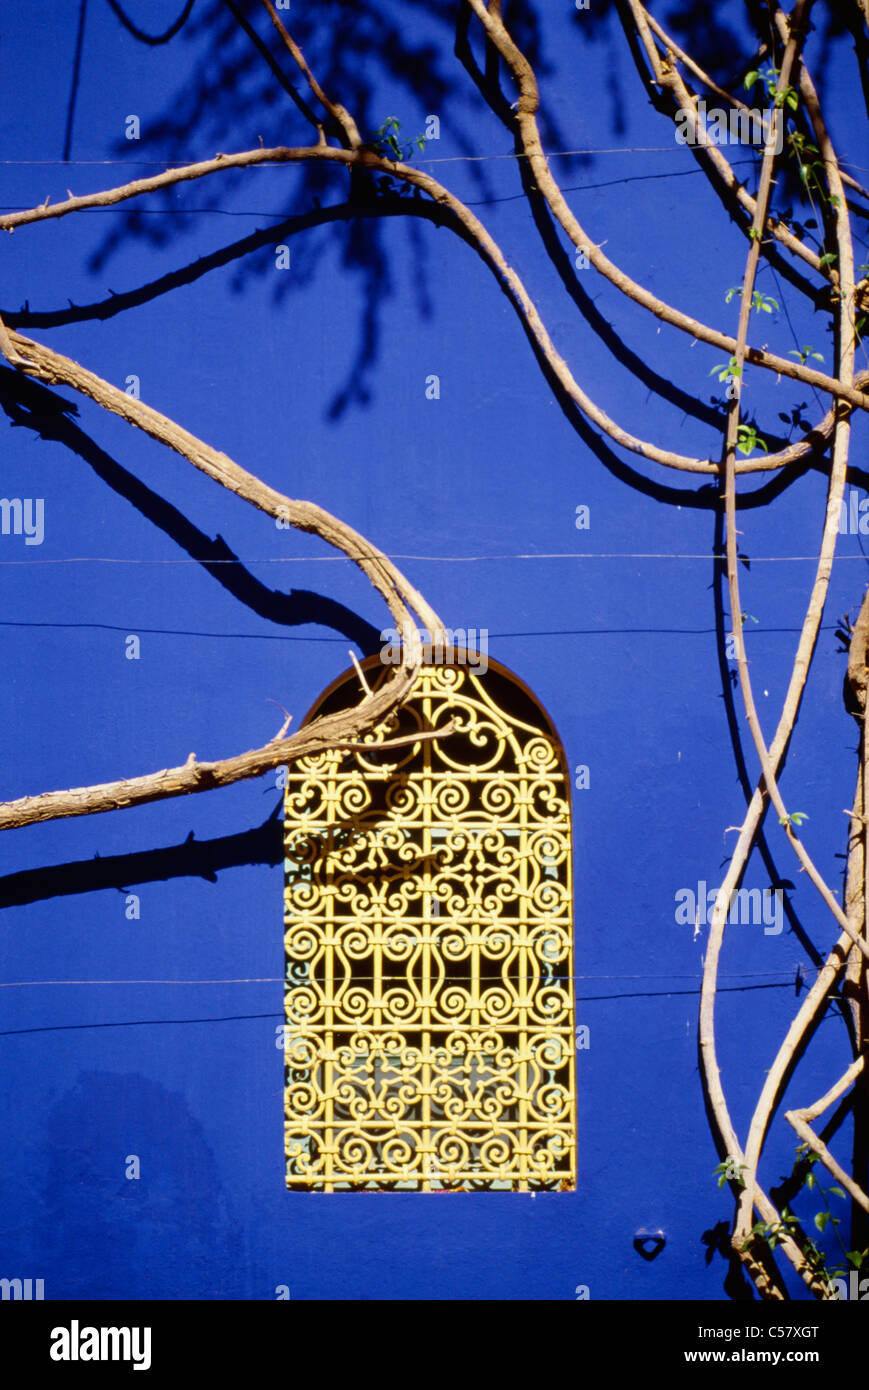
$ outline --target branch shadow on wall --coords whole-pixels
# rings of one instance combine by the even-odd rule
[[[214,0],[197,8],[173,44],[196,46],[190,73],[158,111],[142,116],[136,146],[120,137],[111,153],[129,161],[132,150],[160,163],[186,163],[214,150],[316,144],[320,136],[312,123],[320,119],[331,140],[339,133],[336,124],[320,109],[259,0]],[[282,17],[328,96],[350,110],[365,141],[375,142],[389,112],[379,106],[384,82],[400,114],[410,108],[437,117],[439,132],[462,157],[480,155],[472,137],[480,116],[474,93],[453,69],[451,47],[438,40],[452,37],[455,7],[451,0],[411,0],[410,9],[379,0],[326,0],[311,13],[303,6]],[[383,308],[392,291],[392,257],[378,222],[350,217],[342,244],[331,233],[312,238],[289,276],[272,276],[272,297],[276,303],[313,280],[338,252],[341,268],[360,285],[359,329],[351,363],[328,407],[328,417],[338,419],[351,405],[368,405],[374,392]],[[121,211],[90,257],[89,270],[99,274],[128,241],[164,249],[202,224],[184,205],[184,185],[151,195],[147,206]],[[292,207],[317,206],[334,192],[337,178],[357,207],[390,187],[390,180],[319,163],[283,168],[288,190],[280,195],[283,210],[246,214],[285,221]],[[514,18],[518,38],[544,76],[549,70],[543,53],[540,21],[533,6],[525,5]],[[427,246],[411,223],[409,231],[418,314],[424,319],[433,313],[426,272]],[[238,191],[251,187],[244,170],[225,170],[220,176],[221,210],[233,208]],[[239,264],[230,287],[237,291],[274,266],[274,258],[247,258]],[[483,200],[493,195],[487,166],[477,158],[467,166],[472,184]],[[411,147],[420,132],[409,123],[429,118],[404,114],[400,142]],[[565,144],[555,120],[545,118],[545,135],[555,148]]]
[[[125,854],[102,856],[10,873],[0,877],[0,908],[20,906],[50,899],[100,891],[114,890],[123,895],[135,886],[187,877],[198,878],[214,884],[220,872],[232,868],[251,866],[276,867],[283,860],[283,828],[280,801],[261,825],[231,834],[198,841],[193,830],[180,844]]]
[[[267,587],[248,570],[221,536],[209,537],[175,507],[111,458],[70,418],[78,409],[54,392],[9,369],[0,369],[0,405],[15,426],[32,429],[40,438],[61,443],[90,465],[98,477],[139,511],[142,516],[164,532],[228,592],[258,616],[287,628],[312,623],[333,629],[358,645],[366,657],[380,649],[380,635],[374,626],[342,604],[326,596],[306,590],[280,591]]]
[[[0,405],[14,426],[33,430],[40,438],[60,443],[87,463],[102,480],[181,547],[238,601],[255,614],[286,629],[311,623],[332,629],[359,647],[363,657],[377,652],[381,644],[379,631],[363,617],[330,597],[299,588],[286,592],[269,588],[246,568],[221,536],[209,537],[171,504],[126,470],[95,443],[73,419],[78,407],[47,388],[9,369],[0,369]],[[282,860],[280,806],[260,826],[205,842],[195,840],[193,830],[183,844],[134,854],[114,856],[24,871],[0,878],[0,906],[13,906],[54,897],[113,888],[121,891],[129,884],[186,876],[199,877],[215,882],[219,870],[249,864],[274,866]]]

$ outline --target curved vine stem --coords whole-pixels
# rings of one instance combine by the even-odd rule
[[[510,36],[500,16],[480,0],[466,0],[482,23],[488,36],[505,61],[519,90],[515,119],[523,152],[531,167],[536,183],[550,210],[575,247],[586,252],[590,262],[615,288],[662,320],[698,339],[735,353],[735,340],[715,330],[668,304],[629,277],[607,258],[585,231],[568,205],[550,169],[542,147],[536,116],[539,105],[539,92],[532,67]],[[869,405],[869,400],[851,385],[804,368],[798,379],[865,408]],[[755,365],[764,365],[781,375],[794,376],[793,363],[755,348],[745,347],[745,359]]]
[[[444,631],[440,619],[392,561],[352,528],[312,502],[292,499],[274,490],[230,459],[142,401],[130,397],[69,358],[15,335],[27,348],[28,372],[43,381],[70,386],[173,450],[224,487],[263,512],[302,531],[315,534],[354,561],[385,600],[403,640],[403,664],[374,696],[367,696],[356,709],[320,718],[288,738],[279,736],[264,747],[215,762],[188,761],[184,765],[120,781],[20,798],[0,805],[0,831],[47,820],[96,813],[205,790],[256,776],[293,760],[349,742],[372,729],[397,708],[410,691],[422,659],[422,644],[411,609],[431,635]]]
[[[278,147],[249,150],[232,155],[223,154],[97,193],[72,197],[56,204],[46,203],[24,211],[0,215],[0,230],[14,232],[17,227],[67,215],[90,208],[111,206],[183,182],[209,176],[224,169],[323,161],[348,168],[358,167],[386,174],[423,190],[437,202],[449,207],[465,231],[495,269],[524,314],[549,362],[584,413],[622,445],[658,462],[677,461],[669,466],[693,466],[695,461],[640,441],[617,427],[578,387],[554,347],[523,285],[479,220],[437,180],[410,165],[385,159],[364,147],[352,150],[325,145],[301,147]],[[586,250],[591,263],[617,288],[661,319],[696,339],[733,354],[737,345],[735,339],[673,308],[630,279],[598,251],[571,214],[548,168],[532,117],[537,149],[527,151],[542,191],[578,249]],[[746,347],[746,361],[846,400],[861,409],[869,411],[869,394],[822,372],[757,347]]]
[[[721,1083],[715,1039],[714,1006],[717,966],[729,909],[731,888],[741,877],[759,824],[763,798],[753,798],[760,801],[756,825],[750,826],[751,809],[730,868],[714,904],[705,964],[701,1008],[701,1053],[710,1101],[721,1139],[729,1146],[735,1137]],[[729,414],[725,444],[725,500],[727,523],[727,572],[740,683],[750,726],[761,762],[766,791],[774,800],[779,797],[776,781],[778,759],[771,758],[760,730],[748,672],[739,593],[735,510],[736,506],[734,459],[738,432],[740,391],[738,386]],[[740,386],[753,288],[760,255],[760,230],[765,222],[772,181],[775,152],[772,140],[766,141],[751,239],[741,295],[735,377]],[[760,1205],[757,1181],[757,1157],[750,1140],[744,1151],[745,1166],[744,1183],[734,1235],[734,1247],[744,1259],[751,1256],[750,1215],[755,1205]],[[800,23],[812,0],[797,0],[778,80],[779,93],[787,87],[800,42]],[[839,500],[844,486],[844,455],[840,449],[839,467],[834,459],[825,541],[829,543],[831,565],[835,536],[829,534],[834,502]],[[817,615],[810,610],[803,626],[802,638],[819,625],[825,594],[828,574],[817,576],[813,597]],[[816,1284],[801,1256],[795,1261],[794,1251],[783,1245],[785,1252],[810,1285]],[[798,705],[809,669],[807,659],[795,689],[793,678],[789,692]],[[764,1213],[769,1221],[767,1198],[763,1198]],[[745,1210],[750,1216],[746,1227]]]
[[[808,70],[802,64],[799,83],[825,162],[830,193],[835,211],[836,240],[842,291],[838,307],[839,371],[845,381],[853,374],[855,338],[851,304],[854,292],[854,264],[849,220],[835,154]],[[734,1239],[744,1239],[751,1224],[753,1186],[762,1146],[780,1092],[802,1040],[803,1029],[791,1030],[768,1074],[751,1123],[745,1154],[747,1166],[746,1187],[740,1201]],[[768,790],[781,815],[786,817],[760,731],[749,681],[740,621],[734,615],[734,632],[738,630],[737,649],[740,653],[740,676],[749,719],[764,769]],[[826,532],[836,525],[841,494],[832,485],[840,479],[843,489],[851,428],[846,408],[836,425]],[[787,820],[788,838],[845,933],[869,957],[869,948],[862,934],[855,929],[819,877]],[[734,533],[732,555],[728,538],[728,567],[732,590],[738,600]],[[779,84],[787,83],[785,72],[795,29],[792,21]],[[728,503],[728,529],[730,534],[732,509]],[[775,17],[782,33],[779,13]]]
[[[785,1112],[785,1117],[800,1137],[818,1156],[828,1170],[847,1190],[855,1201],[865,1212],[869,1213],[869,1197],[845,1171],[813,1130],[808,1122],[818,1117],[825,1111],[858,1079],[864,1068],[864,1057],[858,1057],[825,1095],[808,1107]]]

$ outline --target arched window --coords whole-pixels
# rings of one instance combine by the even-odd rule
[[[574,1188],[576,1143],[570,803],[563,751],[551,721],[528,690],[503,667],[457,648],[446,648],[444,664],[424,664],[405,706],[367,738],[372,751],[335,751],[301,760],[289,768],[285,806],[286,878],[286,1152],[288,1188],[314,1190],[533,1190]],[[323,694],[305,720],[359,703],[359,677],[349,670]],[[378,752],[378,744],[414,732],[440,730],[452,724],[453,733]],[[376,656],[362,665],[372,689],[386,677],[387,669]]]

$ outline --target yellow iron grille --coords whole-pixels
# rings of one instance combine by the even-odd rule
[[[288,1187],[320,1191],[359,1190],[559,1189],[575,1185],[575,1074],[569,794],[560,744],[544,712],[515,678],[491,661],[485,675],[461,665],[423,666],[407,704],[366,739],[372,752],[333,752],[302,760],[289,769],[285,805],[286,887],[286,1179]],[[309,717],[356,702],[360,690],[352,672],[324,695]],[[377,752],[382,741],[454,725],[446,737]],[[375,658],[365,664],[372,686],[387,675]]]

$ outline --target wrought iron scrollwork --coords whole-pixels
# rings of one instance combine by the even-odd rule
[[[570,807],[562,750],[545,713],[510,674],[491,663],[485,676],[453,664],[423,666],[406,705],[365,740],[371,751],[329,752],[297,762],[288,772],[285,807],[286,879],[286,1154],[288,1187],[315,1190],[559,1189],[575,1186],[575,1082]],[[311,715],[357,698],[352,671],[319,701]],[[384,740],[453,725],[452,733],[378,753]],[[368,664],[373,684],[387,672]]]

